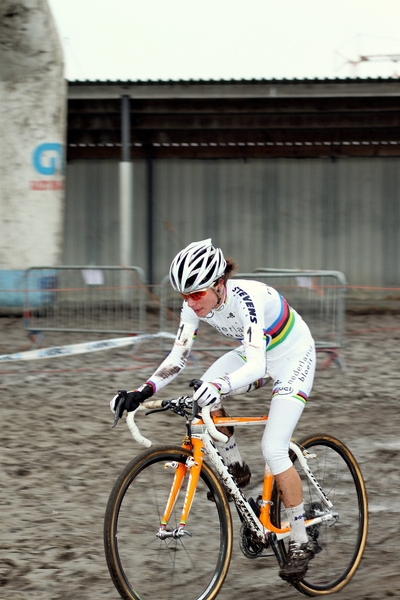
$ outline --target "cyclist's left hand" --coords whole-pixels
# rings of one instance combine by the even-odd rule
[[[201,384],[198,388],[195,383],[200,382],[199,380],[192,380],[189,384],[190,387],[197,387],[193,395],[193,400],[197,401],[199,408],[212,404],[219,403],[220,399],[220,391],[217,386],[210,382],[201,382]]]

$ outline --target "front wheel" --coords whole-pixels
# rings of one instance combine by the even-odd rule
[[[162,541],[156,537],[171,489],[176,466],[187,462],[190,452],[182,448],[168,446],[147,450],[129,463],[116,482],[111,492],[105,513],[104,532],[105,555],[112,580],[121,597],[126,600],[213,600],[217,595],[227,574],[232,550],[232,519],[226,495],[214,472],[204,462],[187,524],[187,531],[192,534],[177,538],[169,537]],[[168,529],[175,530],[179,525],[189,471],[188,469],[182,488],[168,524]],[[207,500],[208,491],[214,500]]]
[[[308,596],[324,595],[337,592],[343,588],[352,578],[360,563],[365,548],[368,524],[368,513],[366,489],[360,469],[350,450],[340,441],[329,435],[322,434],[304,438],[298,442],[299,447],[307,450],[312,456],[307,462],[314,476],[333,505],[332,512],[335,520],[321,523],[308,529],[309,536],[313,539],[317,552],[309,564],[307,573],[301,581],[293,584],[298,590]],[[298,468],[303,487],[303,496],[306,519],[321,515],[325,510],[314,487],[305,475],[302,469]],[[276,525],[287,520],[284,508],[275,486],[273,493]],[[284,558],[287,553],[287,540],[278,542]],[[294,453],[291,457],[296,467],[298,462]]]

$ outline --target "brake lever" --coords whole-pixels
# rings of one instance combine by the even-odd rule
[[[192,409],[192,415],[190,419],[188,420],[191,422],[196,418],[201,418],[201,416],[199,413],[198,402],[195,400],[193,400]],[[190,381],[189,386],[194,388],[194,392],[195,390],[196,392],[203,383],[203,381],[198,379],[194,379]]]
[[[120,409],[121,403],[126,399],[123,397],[121,397],[118,402],[115,409],[115,414],[114,421],[112,427],[112,428],[116,427],[117,424],[119,420],[122,416],[123,410],[120,415]]]
[[[199,413],[199,409],[197,400],[193,400],[192,409],[192,414],[189,420],[191,422],[196,418],[201,418],[201,416]]]

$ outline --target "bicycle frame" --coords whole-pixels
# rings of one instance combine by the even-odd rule
[[[210,417],[211,406],[202,407],[200,418],[197,402],[187,396],[166,400],[148,400],[138,407],[151,413],[169,410],[186,420],[186,435],[179,446],[169,443],[150,449],[152,442],[141,434],[135,421],[135,411],[128,412],[126,422],[134,439],[148,449],[132,459],[121,473],[112,490],[106,508],[104,524],[104,541],[107,564],[113,581],[122,598],[132,600],[155,598],[160,584],[167,590],[165,597],[184,600],[189,594],[199,600],[214,600],[222,587],[231,562],[234,524],[230,502],[234,503],[240,520],[239,545],[244,556],[249,559],[269,556],[271,549],[282,570],[289,564],[291,531],[285,509],[273,474],[266,467],[262,487],[255,498],[245,498],[218,449],[229,440],[222,432],[224,427],[266,425],[267,417]],[[290,458],[300,476],[303,494],[304,512],[309,541],[315,549],[313,560],[302,578],[285,579],[306,596],[319,596],[337,592],[349,583],[359,566],[365,549],[368,526],[368,501],[362,474],[355,458],[345,444],[332,435],[318,434],[304,436],[299,442],[290,441]],[[198,582],[193,590],[193,564],[196,568]],[[205,546],[209,551],[206,558],[201,557]],[[116,410],[115,426],[120,416]]]
[[[175,468],[176,472],[157,536],[162,539],[169,537],[177,538],[191,534],[185,529],[205,456],[209,459],[226,491],[233,500],[238,512],[242,519],[251,530],[259,543],[266,545],[271,541],[282,540],[290,535],[290,527],[285,523],[280,529],[271,523],[271,501],[274,477],[267,466],[265,471],[259,516],[256,515],[252,507],[238,487],[217,449],[205,423],[200,419],[190,426],[190,436],[185,436],[181,447],[192,450],[192,456],[188,457],[185,464],[177,464],[167,463],[166,467]],[[295,442],[291,441],[290,448],[297,456],[300,464],[310,482],[315,488],[318,496],[327,510],[325,514],[305,521],[306,527],[310,527],[325,521],[335,521],[336,517],[332,510],[332,504],[314,476],[308,464],[308,460],[314,457],[299,447]],[[267,423],[268,416],[261,417],[213,417],[214,427],[243,425],[248,426]],[[188,469],[189,474],[180,521],[178,528],[172,531],[167,531],[166,527],[182,486]]]

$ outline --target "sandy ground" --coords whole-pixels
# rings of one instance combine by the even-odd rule
[[[147,342],[135,347],[68,357],[26,362],[0,363],[1,381],[0,423],[2,448],[0,474],[1,481],[0,600],[118,600],[119,596],[112,584],[104,558],[102,535],[104,510],[111,487],[125,464],[142,449],[131,437],[124,422],[113,430],[109,401],[116,389],[136,386],[149,376],[164,356],[158,345]],[[329,432],[338,436],[351,448],[362,468],[369,496],[370,526],[367,547],[361,566],[349,586],[335,596],[339,599],[378,600],[400,596],[400,576],[398,566],[400,555],[400,438],[400,412],[397,386],[400,380],[400,315],[357,315],[347,317],[345,348],[339,352],[346,371],[334,364],[322,369],[326,355],[319,354],[314,390],[295,434],[299,437],[306,433]],[[274,558],[249,561],[241,554],[236,536],[232,566],[220,596],[221,600],[295,599],[303,596],[279,579]],[[183,431],[183,420],[158,415],[142,418],[142,431],[156,442],[180,441]],[[262,474],[260,443],[261,430],[237,429],[237,438],[243,455],[253,470],[252,489],[258,490]],[[4,318],[0,319],[0,354],[31,348],[20,318]],[[165,396],[186,393],[186,383],[202,371],[213,358],[210,354],[198,351],[184,373],[167,388]],[[240,401],[241,412],[265,414],[268,405],[263,389]],[[53,333],[45,334],[44,347],[89,340],[82,334]],[[235,414],[234,406],[228,406],[230,413]]]

